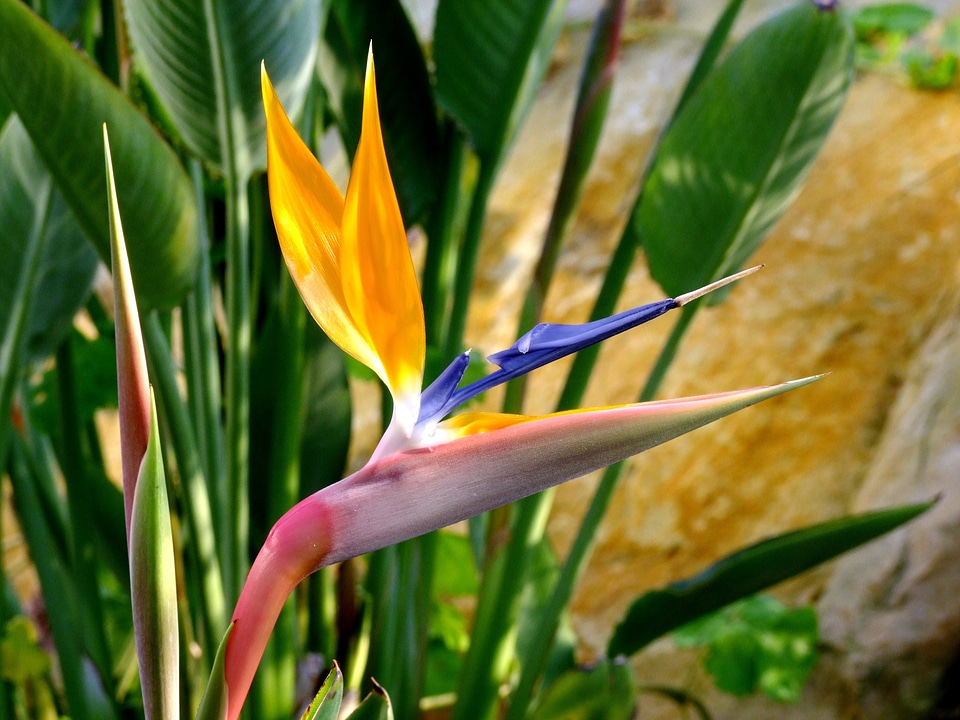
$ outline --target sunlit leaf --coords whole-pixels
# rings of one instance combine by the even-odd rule
[[[741,268],[794,198],[843,103],[852,76],[853,42],[848,22],[840,13],[819,10],[811,3],[803,3],[765,23],[749,34],[701,83],[665,136],[630,226],[647,253],[651,274],[671,297],[730,274]],[[722,300],[722,291],[711,299]]]

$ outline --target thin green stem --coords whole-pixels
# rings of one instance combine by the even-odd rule
[[[496,175],[497,163],[481,160],[477,181],[472,199],[463,242],[458,255],[453,300],[448,329],[444,342],[444,358],[451,358],[461,352],[469,307],[470,297],[475,276],[480,244],[487,205]]]
[[[451,121],[446,124],[444,143],[446,164],[439,204],[432,212],[428,229],[428,242],[423,274],[422,293],[427,343],[429,347],[441,347],[445,331],[445,320],[450,301],[457,263],[456,217],[461,197],[462,178],[466,149],[462,134]]]
[[[95,509],[93,503],[96,491],[85,469],[89,465],[81,444],[82,432],[77,405],[73,358],[69,337],[59,347],[56,354],[60,427],[62,443],[61,467],[66,481],[68,508],[70,520],[73,575],[77,585],[79,606],[85,620],[82,626],[86,645],[102,677],[108,680],[112,678],[113,663],[104,630],[104,618],[100,598],[98,551],[96,545]]]
[[[192,424],[196,431],[197,444],[204,476],[211,492],[223,483],[223,431],[220,420],[222,407],[221,380],[217,346],[216,331],[213,320],[211,270],[209,252],[210,243],[205,214],[202,210],[199,215],[198,232],[201,248],[199,265],[193,291],[187,296],[183,309],[184,356],[188,403]],[[193,160],[188,163],[198,205],[202,209],[205,205],[202,169],[199,161]],[[214,517],[220,517],[221,508],[211,507]],[[215,503],[217,495],[213,492],[210,496],[211,504]]]
[[[227,598],[232,600],[237,597],[248,567],[249,503],[249,429],[251,326],[249,220],[248,187],[246,178],[235,176],[227,177],[227,231],[226,306],[228,333],[226,351],[226,470],[222,495],[224,499],[222,525],[226,530],[222,539],[225,559],[223,577]]]
[[[591,555],[597,530],[605,515],[627,463],[622,460],[606,469],[585,514],[547,605],[541,612],[533,632],[534,641],[530,643],[531,655],[521,659],[522,672],[517,686],[512,694],[506,720],[520,720],[524,717],[540,676],[547,663],[562,612],[568,605],[574,589]],[[639,401],[644,402],[654,398],[699,306],[699,300],[685,306],[658,358],[639,397]]]
[[[450,720],[489,720],[498,717],[499,688],[506,678],[513,661],[521,592],[535,548],[543,533],[550,508],[529,499],[513,504],[517,517],[512,527],[525,529],[526,535],[513,534],[487,564],[480,591],[470,646],[461,672],[457,698]]]
[[[143,318],[143,333],[149,373],[158,397],[159,408],[167,426],[177,460],[182,487],[182,505],[190,538],[191,559],[200,578],[201,614],[205,626],[203,636],[204,657],[211,660],[215,655],[220,636],[227,623],[226,604],[216,551],[217,543],[206,484],[202,473],[199,453],[187,409],[179,392],[176,369],[173,365],[168,342],[156,312]]]

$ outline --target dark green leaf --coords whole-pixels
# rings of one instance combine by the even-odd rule
[[[546,69],[561,26],[566,5],[566,0],[441,0],[437,9],[434,37],[434,61],[436,68],[436,94],[438,101],[466,131],[477,153],[485,162],[497,164],[524,120]]]
[[[562,676],[545,691],[542,699],[531,716],[531,720],[629,720],[634,717],[637,691],[632,670],[628,663],[605,660],[592,667],[571,671]]]
[[[445,598],[473,595],[477,592],[479,583],[469,539],[465,536],[447,531],[440,531],[437,535],[437,545],[435,563],[435,580],[433,584],[434,598]]]
[[[933,503],[924,503],[833,520],[766,540],[726,557],[695,576],[663,588],[646,593],[635,600],[614,632],[608,645],[608,654],[612,657],[633,654],[654,640],[693,620],[716,610],[734,601],[753,594],[820,564],[892,530],[929,509]]]
[[[343,693],[343,678],[339,667],[335,664],[323,683],[316,696],[302,716],[301,720],[337,720],[341,708]]]
[[[748,35],[700,85],[664,137],[654,166],[631,218],[631,228],[644,244],[652,275],[671,297],[736,272],[749,257],[794,197],[842,105],[852,74],[853,50],[852,33],[841,14],[819,11],[810,3],[804,3],[768,21]]]
[[[852,21],[858,37],[863,38],[875,33],[899,33],[910,35],[920,31],[934,19],[934,13],[932,9],[926,6],[915,3],[883,3],[862,7],[852,14]]]
[[[60,195],[53,187],[52,179],[43,165],[18,117],[13,115],[0,134],[0,226],[4,229],[0,242],[0,327],[6,327],[19,274],[32,236],[44,245],[35,285],[30,290],[31,296],[24,362],[39,359],[51,353],[69,331],[73,317],[87,298],[98,259]]]
[[[332,5],[326,23],[318,68],[327,93],[327,99],[347,151],[352,156],[359,142],[364,81],[368,50],[372,47],[376,63],[378,101],[386,153],[404,221],[408,227],[421,221],[432,205],[437,193],[439,147],[437,120],[425,60],[410,22],[398,0],[336,0]]]
[[[188,146],[205,160],[223,169],[227,163],[234,164],[240,177],[265,166],[265,125],[260,86],[260,62],[264,64],[289,114],[298,114],[305,98],[315,60],[320,20],[320,0],[258,0],[236,3],[225,0],[198,3],[193,0],[131,0],[124,5],[137,60]]]
[[[0,0],[0,87],[19,117],[75,216],[104,259],[109,258],[109,234],[106,188],[103,169],[102,123],[110,127],[120,204],[126,224],[132,229],[128,250],[138,295],[144,307],[175,304],[191,284],[196,261],[196,209],[190,183],[177,158],[130,102],[66,41],[17,0]]]

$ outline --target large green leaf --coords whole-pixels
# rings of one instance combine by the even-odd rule
[[[104,258],[109,258],[109,235],[106,188],[103,170],[102,123],[110,126],[120,205],[131,232],[129,252],[138,294],[145,307],[173,304],[181,298],[192,281],[196,259],[196,211],[190,183],[177,158],[133,105],[66,41],[17,0],[0,0],[0,89],[20,117],[35,146],[81,226]]]
[[[747,260],[795,196],[844,101],[853,71],[853,38],[847,20],[838,12],[818,10],[812,3],[806,2],[769,20],[750,34],[706,77],[686,103],[660,145],[657,158],[631,220],[631,229],[640,237],[647,254],[651,273],[669,295],[676,295],[735,272]]]
[[[23,362],[38,359],[51,353],[68,332],[73,317],[88,296],[97,261],[96,254],[53,185],[52,179],[36,152],[18,116],[12,116],[0,134],[0,228],[4,229],[0,237],[0,328],[6,328],[13,319],[10,314],[14,304],[19,277],[32,242],[42,242],[43,253],[38,259],[40,263],[34,283],[26,289],[30,297],[23,310],[28,314]]]
[[[235,165],[241,177],[265,165],[265,124],[260,87],[260,64],[262,59],[279,94],[291,114],[299,111],[306,93],[315,61],[320,18],[320,0],[253,0],[248,2],[179,0],[129,0],[124,3],[136,59],[188,146],[200,157],[222,169],[227,162]]]
[[[666,587],[645,593],[633,602],[624,618],[615,629],[608,646],[608,656],[629,655],[635,653],[657,638],[732,602],[756,593],[833,558],[892,530],[929,509],[933,503],[925,503],[847,517],[819,524],[763,541],[722,559],[699,574]]]
[[[438,128],[425,59],[406,13],[398,0],[334,0],[327,19],[318,68],[344,144],[352,156],[359,141],[364,77],[369,47],[373,48],[377,72],[377,91],[386,152],[405,224],[409,227],[421,220],[428,211],[437,194],[438,166]]]
[[[479,155],[487,162],[497,163],[524,120],[546,69],[563,20],[567,0],[441,0],[437,8],[434,38],[434,61],[436,68],[436,93],[438,101],[465,129]]]

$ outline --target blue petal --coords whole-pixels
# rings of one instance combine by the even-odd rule
[[[521,376],[535,369],[656,318],[679,305],[675,299],[667,299],[618,313],[609,317],[581,324],[558,324],[544,323],[536,325],[509,348],[488,356],[489,361],[499,366],[496,371],[461,389],[456,388],[469,361],[462,356],[443,373],[423,394],[430,393],[429,401],[422,400],[418,423],[438,420],[466,401],[496,386]],[[454,383],[452,368],[461,361],[464,365]]]
[[[470,351],[466,351],[457,357],[421,394],[420,408],[418,423],[441,419],[449,410],[444,410],[462,379],[470,363]]]

